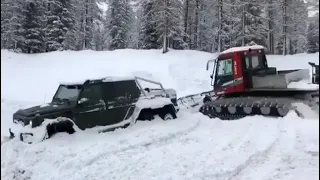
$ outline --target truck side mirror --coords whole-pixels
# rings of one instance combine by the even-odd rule
[[[87,98],[81,98],[78,102],[79,105],[87,104],[85,103],[88,102],[89,99]]]
[[[213,79],[213,75],[211,73],[210,78]]]

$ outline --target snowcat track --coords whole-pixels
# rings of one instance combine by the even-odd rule
[[[248,116],[261,115],[271,117],[283,117],[287,115],[291,109],[296,111],[296,108],[292,104],[296,102],[302,102],[310,107],[311,103],[306,99],[299,99],[280,97],[230,97],[228,98],[224,98],[205,103],[200,109],[199,111],[205,115],[211,118],[218,118],[222,120],[234,120],[242,118]]]

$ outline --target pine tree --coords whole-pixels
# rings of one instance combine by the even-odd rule
[[[314,17],[310,18],[310,21],[308,25],[307,36],[307,53],[312,53],[319,52],[319,14],[316,14]]]
[[[183,38],[184,36],[183,31],[184,33],[183,23],[182,18],[183,20],[182,6],[181,2],[178,0],[164,0],[162,1],[154,1],[154,8],[153,10],[155,15],[153,21],[156,25],[156,32],[159,36],[159,37],[158,41],[162,43],[163,53],[169,52],[168,51],[168,47],[172,47],[179,48],[183,45]]]
[[[25,18],[22,25],[23,30],[24,40],[25,40],[22,46],[22,50],[23,52],[32,53],[38,53],[43,52],[44,33],[41,24],[42,24],[41,20],[42,16],[41,12],[41,2],[37,0],[30,0],[26,2],[26,8],[24,12],[25,16]]]
[[[139,48],[146,49],[157,49],[161,47],[161,45],[158,41],[159,37],[159,33],[157,35],[156,24],[154,20],[155,17],[154,12],[154,3],[153,1],[145,0],[146,1],[142,1],[141,10],[140,21],[139,38]]]
[[[1,0],[1,48],[12,49],[16,51],[20,52],[23,44],[25,42],[23,33],[22,29],[22,25],[24,18],[25,4],[25,0]]]
[[[165,54],[169,48],[180,49],[193,49],[214,52],[237,46],[241,46],[251,43],[267,46],[269,53],[286,54],[294,54],[307,51],[312,52],[318,51],[318,31],[318,20],[308,20],[307,16],[308,12],[307,7],[318,11],[319,1],[305,3],[303,0],[219,0],[215,1],[209,0],[153,0],[55,0],[1,0],[1,48],[31,53],[60,50],[79,50],[88,49],[97,50],[129,48],[157,49],[162,47]],[[109,7],[105,15],[99,8],[98,3],[107,3]],[[136,11],[136,4],[140,5]]]
[[[130,6],[128,0],[111,0],[109,5],[108,14],[109,21],[108,22],[108,27],[109,31],[108,35],[110,36],[109,48],[110,50],[127,48],[128,43],[128,39],[130,28],[130,24],[132,21],[131,17],[132,17],[131,11],[132,13],[132,11]]]
[[[246,6],[246,22],[245,28],[246,32],[245,39],[245,44],[251,43],[253,42],[256,44],[263,45],[261,46],[266,46],[267,33],[266,28],[265,28],[261,17],[262,11],[262,7],[258,5],[261,1],[262,0],[251,0]]]
[[[48,5],[47,24],[46,29],[47,51],[54,51],[59,50],[70,49],[74,50],[75,48],[75,34],[74,23],[75,19],[74,14],[74,7],[71,0],[51,0]]]

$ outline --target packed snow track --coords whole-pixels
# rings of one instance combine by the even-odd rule
[[[213,56],[207,53],[192,51],[171,51],[163,56],[160,51],[139,51],[127,50],[108,52],[94,52],[90,51],[76,52],[58,52],[35,55],[18,55],[11,52],[2,50],[1,59],[1,84],[3,88],[1,94],[1,180],[99,180],[104,179],[125,180],[129,179],[136,180],[267,180],[275,179],[280,180],[302,180],[319,178],[319,120],[311,116],[302,120],[293,112],[282,118],[269,118],[258,116],[248,117],[233,121],[222,121],[218,119],[210,119],[200,113],[191,113],[181,109],[176,120],[164,121],[158,118],[153,121],[140,122],[127,128],[100,134],[93,131],[78,132],[72,135],[65,133],[60,133],[40,143],[32,144],[22,143],[18,138],[5,142],[3,136],[8,134],[8,127],[12,126],[12,114],[19,109],[50,101],[60,81],[81,80],[85,77],[89,78],[120,74],[137,75],[163,82],[165,87],[177,89],[178,97],[210,89],[209,72],[205,72],[205,62]],[[292,68],[309,67],[307,61],[318,61],[318,54],[312,55],[301,54],[285,58],[291,61]],[[278,56],[271,56],[270,65],[288,69],[288,63],[281,64]],[[152,67],[146,64],[152,60],[154,62]],[[299,64],[303,59],[307,60]],[[137,64],[145,66],[135,66]]]
[[[94,179],[199,179],[217,180],[238,179],[281,179],[312,179],[319,176],[319,155],[318,120],[301,120],[292,112],[288,117],[279,119],[264,118],[259,116],[242,119],[241,121],[222,121],[215,119],[204,118],[200,113],[192,114],[183,112],[177,120],[169,121],[156,120],[151,122],[139,122],[134,126],[108,133],[98,134],[91,132],[78,133],[71,136],[63,133],[41,143],[33,145],[23,143],[16,139],[1,145],[1,179],[5,180],[20,179],[50,180],[67,179],[77,180]]]

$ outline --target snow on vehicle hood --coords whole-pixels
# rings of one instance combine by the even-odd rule
[[[19,110],[14,114],[25,116],[35,116],[37,114],[41,115],[49,113],[57,112],[63,110],[70,109],[71,107],[71,105],[67,104],[58,105],[49,103],[51,104],[48,104],[35,106],[28,108]]]

